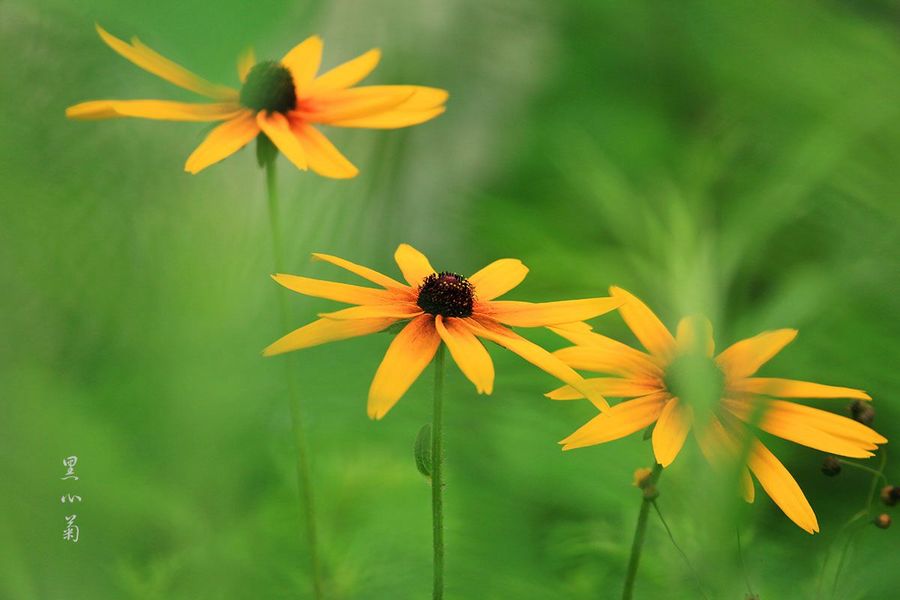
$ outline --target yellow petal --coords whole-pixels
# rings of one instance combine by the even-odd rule
[[[368,398],[368,413],[370,418],[381,419],[397,402],[432,360],[441,340],[435,329],[434,318],[430,315],[422,315],[409,322],[394,339],[376,373],[371,385]]]
[[[494,261],[468,278],[469,282],[473,285],[477,299],[482,302],[492,300],[504,294],[519,285],[525,279],[529,269],[518,259],[505,258]]]
[[[665,468],[673,462],[683,445],[692,424],[692,415],[690,407],[682,404],[679,399],[674,398],[665,404],[659,416],[652,435],[652,444],[656,461]]]
[[[626,302],[618,308],[623,319],[641,343],[651,354],[666,360],[671,357],[675,348],[675,340],[669,331],[652,311],[640,300],[632,294],[621,288],[614,286],[610,288],[611,295]]]
[[[781,510],[797,525],[811,534],[820,531],[815,514],[798,484],[784,466],[770,451],[757,441],[753,444],[749,461],[749,467],[764,490]]]
[[[389,291],[315,279],[286,274],[274,274],[273,279],[279,284],[291,290],[304,295],[328,299],[344,303],[361,305],[366,304],[387,304],[397,298]]]
[[[292,113],[298,118],[306,122],[332,124],[342,120],[353,119],[379,114],[396,107],[410,98],[415,92],[408,86],[393,86],[397,89],[383,89],[391,86],[383,86],[375,91],[371,87],[361,88],[352,88],[326,94],[318,95],[299,104],[298,110]]]
[[[160,120],[202,122],[228,120],[243,114],[244,110],[236,103],[231,102],[221,103],[191,103],[155,100],[100,100],[81,103],[66,109],[66,116],[71,119],[90,120],[124,117],[131,117]]]
[[[661,379],[663,375],[662,370],[652,362],[644,357],[626,353],[600,346],[574,346],[555,351],[554,355],[568,365],[575,369],[584,370],[598,373],[638,378],[650,378]]]
[[[302,144],[293,131],[287,119],[283,114],[276,112],[259,112],[256,117],[258,126],[272,142],[298,169],[307,170],[308,162],[306,153]]]
[[[225,100],[232,100],[237,98],[239,92],[229,87],[213,84],[201,78],[162,56],[143,44],[136,38],[129,44],[111,35],[97,24],[96,29],[102,40],[117,53],[141,68],[163,79],[180,87],[211,98]]]
[[[419,287],[427,276],[436,272],[429,262],[426,256],[408,244],[400,244],[395,253],[394,258],[404,277],[411,286],[415,288]]]
[[[810,428],[823,434],[835,444],[842,442],[848,442],[857,448],[865,450],[874,450],[877,444],[887,443],[887,439],[876,431],[856,421],[816,408],[782,400],[768,400],[760,427],[776,435],[813,448],[819,448],[814,444],[793,437],[811,437],[807,430]],[[748,421],[753,413],[753,407],[748,401],[727,399],[722,402],[725,407],[739,418]],[[842,453],[836,449],[824,451],[836,454]]]
[[[781,329],[762,333],[750,338],[738,342],[732,345],[716,357],[716,362],[723,370],[729,380],[752,376],[759,368],[779,352],[797,336],[797,330],[791,329]]]
[[[540,347],[497,323],[484,318],[478,319],[468,318],[465,322],[477,336],[494,342],[508,349],[539,368],[565,382],[584,395],[601,410],[607,409],[609,405],[601,394],[585,385],[584,379],[568,366],[552,354]]]
[[[397,319],[389,318],[377,319],[342,321],[327,319],[319,319],[286,335],[269,346],[264,351],[264,356],[271,356],[291,351],[314,346],[329,342],[361,336],[382,331],[397,321]]]
[[[188,158],[185,165],[185,171],[195,174],[209,166],[228,157],[256,138],[260,130],[252,113],[246,111],[240,115],[214,128]]]
[[[684,317],[678,324],[676,335],[676,342],[679,353],[689,353],[698,351],[702,351],[707,357],[713,357],[715,347],[711,322],[707,318],[698,316]]]
[[[313,171],[322,176],[337,179],[347,179],[355,176],[360,172],[324,135],[315,128],[308,124],[298,120],[292,120],[292,129],[304,148],[310,167]]]
[[[850,398],[864,400],[872,400],[866,392],[857,389],[827,385],[789,379],[773,378],[747,378],[734,381],[729,384],[729,389],[736,392],[744,392],[784,398]]]
[[[342,120],[328,123],[333,126],[348,128],[391,129],[401,128],[420,124],[432,120],[446,111],[445,107],[416,111],[409,111],[397,109],[389,110],[381,113],[363,117]]]
[[[748,503],[753,503],[755,499],[755,489],[754,484],[748,469],[745,467],[741,469],[740,483],[742,498]]]
[[[314,35],[301,42],[285,55],[280,63],[290,70],[294,82],[297,98],[301,97],[305,89],[313,80],[320,66],[323,48],[323,42],[319,36]]]
[[[367,77],[376,67],[381,57],[380,49],[373,49],[330,70],[315,79],[307,88],[304,93],[306,95],[334,91],[350,87]]]
[[[364,88],[354,88],[359,95],[392,96],[399,93],[408,93],[399,104],[391,106],[384,106],[369,110],[364,114],[337,116],[331,115],[330,124],[341,127],[396,128],[409,126],[425,122],[443,113],[448,95],[445,90],[420,86],[369,86]]]
[[[660,382],[652,380],[641,380],[606,377],[608,378],[591,378],[585,379],[584,386],[606,397],[623,398],[629,398],[647,395],[651,393],[662,391]],[[584,395],[570,386],[565,385],[544,395],[553,400],[569,400],[584,399]]]
[[[435,319],[436,330],[446,345],[452,357],[463,373],[475,386],[478,393],[491,394],[493,389],[494,375],[494,368],[490,356],[482,344],[461,319],[451,318],[445,319],[439,315]]]
[[[240,82],[244,83],[250,71],[257,62],[255,53],[252,47],[249,47],[241,54],[238,60],[237,69]]]
[[[593,419],[560,442],[563,446],[563,450],[569,450],[598,444],[622,438],[646,427],[656,421],[668,397],[666,393],[658,393],[630,400],[624,401],[610,408]]]
[[[506,325],[528,327],[534,327],[570,323],[576,321],[581,321],[595,317],[615,309],[621,305],[621,300],[607,297],[540,303],[535,303],[515,301],[494,301],[480,304],[482,311],[487,315]]]
[[[423,310],[413,303],[393,303],[389,304],[371,305],[356,306],[332,312],[324,313],[319,313],[318,317],[336,320],[349,320],[379,318],[391,318],[404,320],[413,318],[423,314]]]
[[[386,288],[403,289],[409,289],[405,286],[392,278],[367,267],[359,265],[338,257],[321,253],[313,253],[312,255],[315,259],[330,263],[342,268],[381,286]]]
[[[630,376],[639,377],[662,378],[663,371],[659,364],[659,359],[606,336],[591,331],[589,325],[581,323],[577,328],[570,324],[563,326],[550,326],[550,330],[577,345],[596,349],[605,354],[604,364],[614,365],[617,370],[612,371],[598,370],[598,372],[617,373]],[[589,353],[586,351],[578,354],[585,356]],[[586,368],[572,365],[575,368]]]

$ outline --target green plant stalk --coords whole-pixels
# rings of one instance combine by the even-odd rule
[[[650,508],[655,498],[649,497],[645,494],[643,498],[632,544],[631,552],[626,574],[622,597],[622,600],[630,600],[633,595],[633,590],[642,551]],[[647,481],[646,485],[651,486],[655,485],[658,480],[662,470],[662,466],[656,463]]]
[[[318,539],[308,453],[300,394],[293,376],[294,357],[289,355],[285,363],[292,432],[297,456],[296,471],[308,546],[314,596],[315,600],[323,600],[323,588],[318,548]],[[283,271],[283,251],[280,224],[275,155],[264,162],[270,224],[273,247],[274,263],[276,272]],[[284,294],[278,293],[278,300],[282,331],[287,331],[290,325],[287,306]]]
[[[431,470],[432,486],[433,542],[433,600],[443,599],[444,579],[443,498],[443,461],[442,438],[442,413],[445,347],[442,343],[438,348],[434,361],[434,392],[433,405]]]

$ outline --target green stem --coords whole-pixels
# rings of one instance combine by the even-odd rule
[[[308,451],[305,435],[301,398],[293,374],[294,359],[290,354],[285,362],[292,431],[297,455],[296,472],[304,517],[314,595],[315,600],[320,600],[324,597],[319,557],[315,510],[312,491]],[[275,267],[276,272],[283,272],[283,250],[280,223],[275,157],[265,162],[267,196]],[[278,294],[279,309],[282,331],[287,331],[289,325],[288,308],[284,294]]]
[[[438,349],[434,362],[434,387],[431,458],[432,462],[432,502],[433,524],[433,600],[439,600],[443,598],[444,552],[443,527],[443,490],[444,486],[442,472],[443,455],[442,444],[442,411],[445,345],[441,344]]]
[[[655,464],[651,474],[648,478],[646,485],[633,540],[622,596],[622,600],[631,600],[633,593],[633,589],[638,569],[644,540],[650,507],[656,497],[647,493],[647,488],[655,485],[662,471],[662,465]]]
[[[655,511],[663,526],[671,542],[679,554],[680,554],[695,580],[699,591],[702,598],[706,599],[707,597],[703,588],[702,582],[698,573],[692,564],[687,554],[680,546],[677,542],[655,499],[650,501]]]
[[[851,467],[868,473],[872,475],[876,478],[875,481],[879,479],[883,480],[886,485],[887,483],[887,479],[883,473],[872,468],[852,461],[841,459],[840,462],[843,465]]]

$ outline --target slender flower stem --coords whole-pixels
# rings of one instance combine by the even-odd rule
[[[841,459],[840,464],[854,468],[868,473],[872,475],[876,478],[876,482],[879,479],[883,480],[886,485],[887,483],[887,479],[883,473],[870,467],[849,460]]]
[[[318,552],[318,542],[314,502],[313,498],[308,453],[300,394],[293,376],[294,357],[290,354],[286,359],[286,374],[292,431],[297,455],[296,472],[304,517],[314,595],[315,600],[320,600],[324,597],[320,564]],[[284,267],[282,240],[280,225],[278,196],[275,158],[265,161],[267,194],[275,270],[280,273]],[[289,327],[288,310],[284,294],[278,294],[279,309],[282,331],[286,331]]]
[[[445,349],[443,343],[438,348],[434,361],[434,388],[432,434],[432,450],[431,454],[433,533],[433,600],[439,600],[443,598],[444,555],[443,524],[443,484],[442,414],[444,367],[444,359]]]
[[[702,582],[698,573],[694,567],[685,551],[680,546],[675,539],[673,534],[659,507],[658,502],[654,499],[650,501],[666,532],[671,542],[679,554],[680,554],[695,580],[699,591],[702,598],[707,599],[707,596],[703,588]]]
[[[662,466],[656,463],[644,487],[644,495],[634,535],[622,596],[622,600],[631,600],[633,593],[633,589],[638,569],[650,509],[656,496],[647,493],[657,482],[662,470]]]

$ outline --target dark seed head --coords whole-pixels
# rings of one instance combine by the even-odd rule
[[[821,469],[823,474],[830,477],[836,476],[840,473],[842,468],[840,460],[833,456],[829,455],[824,460]]]
[[[284,113],[295,108],[296,104],[296,94],[293,79],[289,70],[275,61],[264,61],[256,64],[250,71],[240,92],[240,102],[243,106],[258,111],[280,112]]]
[[[876,527],[882,529],[886,529],[890,527],[892,520],[890,515],[884,513],[877,516],[873,521]]]
[[[869,426],[873,423],[875,416],[875,412],[869,403],[857,400],[850,405],[850,413],[853,419],[865,425]]]
[[[881,489],[880,497],[883,503],[888,506],[895,506],[900,500],[900,487],[892,485],[887,485]]]
[[[433,315],[441,315],[445,317],[468,317],[472,315],[474,300],[474,291],[470,282],[463,276],[450,272],[442,272],[429,275],[419,287],[417,303],[422,310]]]

